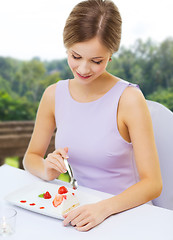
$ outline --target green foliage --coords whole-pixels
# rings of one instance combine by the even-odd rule
[[[18,157],[14,157],[12,158],[6,158],[5,160],[5,164],[9,165],[13,167],[19,168],[19,161]]]
[[[11,87],[9,82],[2,77],[0,75],[0,87],[1,91],[2,89],[10,93],[11,91]]]
[[[57,71],[48,74],[47,70],[45,67],[44,63],[40,62],[39,59],[34,58],[33,60],[20,62],[16,60],[8,58],[0,58],[0,121],[15,120],[34,120],[38,106],[39,102],[44,91],[49,85],[57,82],[60,78],[59,74]]]
[[[147,96],[148,101],[149,100],[152,100],[158,102],[162,104],[168,108],[172,111],[173,111],[173,88],[168,88],[170,89],[159,89],[151,94]]]
[[[44,91],[49,85],[57,82],[58,80],[72,78],[73,76],[66,59],[41,62],[39,58],[34,58],[30,61],[20,61],[10,58],[6,58],[0,57],[0,121],[11,120],[34,120],[39,102]],[[160,102],[172,110],[173,108],[173,97],[171,92],[173,88],[173,38],[169,38],[159,44],[154,43],[150,38],[145,42],[139,39],[129,48],[121,47],[119,51],[112,57],[112,61],[108,65],[107,70],[112,74],[133,83],[138,83],[146,98]]]
[[[137,40],[131,49],[121,48],[118,54],[114,56],[112,61],[108,67],[108,71],[113,74],[130,82],[139,84],[139,85],[145,96],[147,98],[151,100],[159,102],[163,104],[173,111],[173,97],[172,93],[173,89],[173,38],[168,38],[159,45],[153,42],[149,39],[145,43],[141,40]]]
[[[6,91],[0,91],[0,119],[1,121],[16,120],[33,120],[35,117],[36,110],[38,106],[36,105],[38,104],[33,104],[23,97],[24,98],[19,98],[15,99],[10,96]]]
[[[11,82],[13,81],[13,78],[15,73],[18,69],[20,66],[20,62],[17,60],[12,59],[10,58],[6,58],[0,57],[0,75],[2,78]]]

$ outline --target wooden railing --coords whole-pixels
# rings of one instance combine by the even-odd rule
[[[5,158],[10,157],[15,157],[15,156],[19,157],[19,167],[23,169],[23,166],[22,161],[27,148],[33,131],[34,125],[34,121],[11,121],[9,122],[0,122],[0,164],[1,166],[4,162]],[[53,151],[54,149],[54,143],[55,135],[53,135],[49,146],[46,154]]]

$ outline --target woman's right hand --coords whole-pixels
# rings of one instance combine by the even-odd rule
[[[61,173],[65,173],[67,170],[64,163],[64,158],[68,158],[68,148],[66,147],[64,148],[60,148],[52,153],[48,154],[47,158],[45,159],[44,160],[44,170],[45,180],[49,181],[53,180],[58,177]]]

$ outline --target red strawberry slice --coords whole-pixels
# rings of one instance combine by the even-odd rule
[[[53,203],[54,208],[55,207],[59,206],[62,202],[64,197],[62,196],[64,195],[56,195],[52,203]]]
[[[65,186],[61,186],[58,190],[59,195],[60,194],[64,194],[68,192],[67,188]]]
[[[67,198],[67,195],[63,195],[63,197],[66,201]]]

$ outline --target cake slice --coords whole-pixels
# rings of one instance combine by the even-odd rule
[[[52,202],[54,207],[57,208],[58,212],[63,215],[73,209],[79,205],[79,203],[78,199],[76,195],[72,190],[72,192],[67,189],[66,187],[62,186],[58,189],[58,193],[53,200],[53,202]]]

